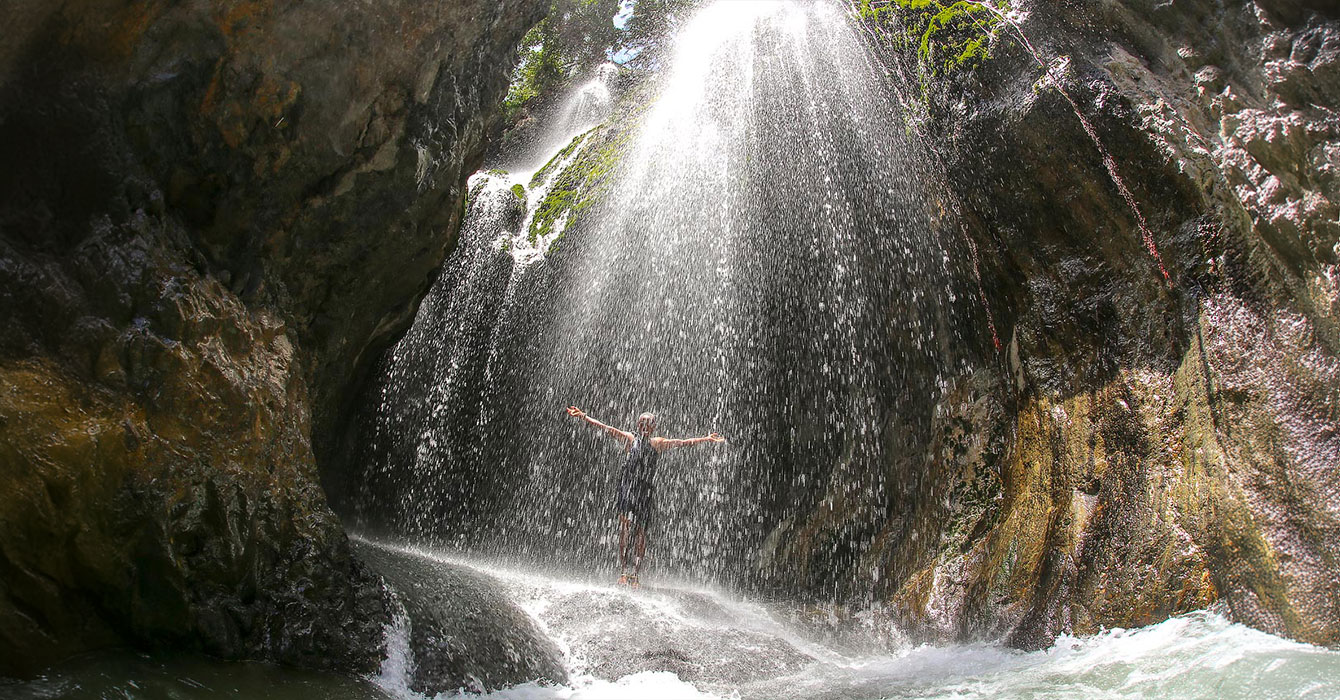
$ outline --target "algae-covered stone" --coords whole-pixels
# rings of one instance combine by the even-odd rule
[[[527,233],[531,242],[550,238],[556,227],[572,225],[586,210],[604,199],[617,177],[618,168],[636,132],[638,109],[630,116],[627,111],[620,112],[606,122],[575,138],[536,173],[532,180],[532,187],[552,177],[545,195],[538,204]]]
[[[1004,20],[1004,13],[1010,10],[1010,0],[894,0],[887,2],[860,0],[856,10],[861,18],[884,30],[897,46],[914,49],[923,69],[930,77],[942,77],[957,70],[969,70],[979,65],[989,57],[992,44]]]

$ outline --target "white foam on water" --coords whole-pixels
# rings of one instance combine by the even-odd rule
[[[532,683],[484,694],[442,695],[434,700],[446,700],[450,698],[472,698],[480,700],[628,700],[633,697],[642,700],[722,700],[722,696],[715,695],[698,690],[694,685],[682,681],[672,672],[643,672],[629,675],[613,682],[587,677],[577,679],[570,686],[554,686]]]
[[[1262,700],[1334,700],[1340,697],[1340,652],[1287,640],[1235,623],[1214,612],[1195,612],[1140,629],[1113,629],[1090,637],[1061,636],[1048,650],[1025,652],[990,643],[902,646],[889,653],[898,639],[873,640],[869,654],[853,654],[848,647],[834,648],[815,638],[815,630],[794,622],[781,607],[745,599],[722,591],[654,580],[649,588],[634,590],[588,580],[563,579],[519,567],[411,548],[398,549],[468,567],[498,579],[500,588],[561,648],[570,677],[568,685],[528,683],[479,695],[452,693],[436,697],[499,700],[598,700],[630,698],[822,698],[826,700],[868,700],[874,698],[976,699],[1045,698],[1058,700],[1188,698]],[[581,610],[616,636],[627,630],[631,615],[634,625],[667,628],[675,645],[694,644],[705,630],[719,632],[722,639],[742,631],[785,642],[812,660],[803,667],[735,686],[720,679],[686,680],[667,669],[643,671],[614,679],[597,677],[581,646],[591,640],[568,639],[547,624],[578,596],[598,602]],[[400,684],[377,683],[400,699],[423,700]]]
[[[380,666],[379,673],[370,679],[374,685],[393,696],[402,697],[412,696],[409,685],[414,669],[413,651],[410,642],[410,620],[403,606],[398,606],[384,632],[384,647],[386,655]]]
[[[1231,622],[1217,613],[1196,612],[1141,629],[1113,629],[1091,637],[1062,636],[1047,650],[1028,653],[992,645],[921,646],[895,657],[873,658],[852,664],[847,674],[837,673],[823,682],[829,688],[846,686],[853,693],[834,697],[913,697],[935,699],[1040,698],[1072,699],[1201,698],[1239,698],[1257,700],[1308,698],[1333,700],[1340,697],[1340,653],[1283,639]]]

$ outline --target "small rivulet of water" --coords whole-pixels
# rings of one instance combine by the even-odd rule
[[[552,160],[476,177],[462,240],[410,331],[386,362],[357,519],[365,529],[533,561],[615,566],[615,489],[622,457],[619,444],[563,414],[569,404],[624,429],[644,410],[658,414],[662,435],[686,438],[720,430],[728,443],[684,448],[661,457],[649,566],[708,581],[740,582],[760,574],[760,544],[800,513],[837,512],[851,541],[836,543],[814,586],[836,585],[905,485],[889,469],[890,456],[927,432],[955,312],[950,269],[965,254],[945,248],[931,224],[927,181],[889,88],[839,3],[750,0],[709,4],[682,28],[663,74],[591,130],[601,109],[609,115],[608,75],[576,92],[546,139]],[[597,204],[565,212],[540,236],[534,223],[559,196],[582,197],[555,184],[568,163],[596,154],[618,162]]]

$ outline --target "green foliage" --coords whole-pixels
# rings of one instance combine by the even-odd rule
[[[551,26],[549,19],[545,19],[529,31],[523,39],[521,59],[513,74],[513,78],[503,104],[504,117],[511,122],[523,108],[537,98],[557,89],[568,77],[566,63]]]
[[[621,32],[613,24],[613,17],[619,12],[620,0],[554,0],[551,5],[550,18],[556,18],[556,38],[565,53],[575,64],[576,69],[581,71],[606,60],[606,52],[616,43]]]
[[[517,198],[523,202],[526,200],[526,188],[520,183],[515,183],[510,190]]]
[[[625,32],[618,39],[615,48],[619,50],[631,51],[635,50],[640,52],[634,62],[644,64],[656,56],[681,23],[691,15],[693,11],[704,4],[704,0],[636,0],[632,15],[627,24]]]
[[[552,0],[548,15],[523,38],[519,63],[514,70],[511,83],[503,105],[504,117],[512,123],[528,105],[544,101],[556,94],[575,76],[604,60],[606,50],[617,41],[618,30],[613,26],[612,19],[619,9],[619,0]]]
[[[923,77],[942,78],[958,70],[970,70],[977,67],[988,58],[991,46],[1002,19],[999,13],[1009,10],[1010,0],[990,0],[986,2],[971,2],[967,0],[858,0],[857,9],[860,16],[878,26],[898,46],[915,50]]]

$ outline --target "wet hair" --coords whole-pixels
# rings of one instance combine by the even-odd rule
[[[638,432],[642,433],[644,424],[649,424],[653,429],[656,422],[656,416],[649,412],[645,412],[638,416],[636,423]]]

